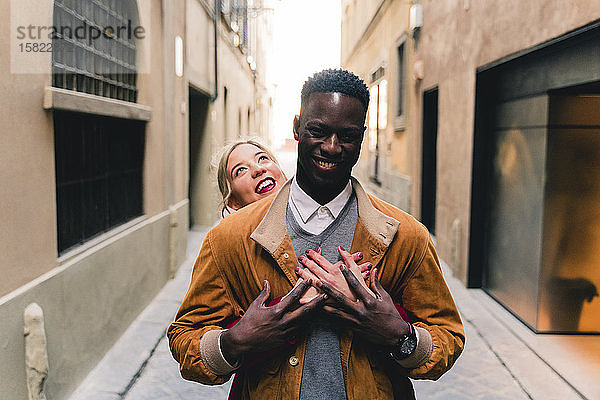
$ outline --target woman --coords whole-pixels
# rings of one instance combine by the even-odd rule
[[[226,215],[266,196],[276,193],[287,180],[276,159],[270,150],[256,140],[250,139],[237,141],[224,148],[218,165],[217,176],[218,184],[222,197],[222,216]]]

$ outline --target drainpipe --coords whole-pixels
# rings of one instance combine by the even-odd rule
[[[217,25],[221,2],[220,0],[214,0],[213,24],[214,32],[214,91],[210,98],[211,103],[215,101],[218,97],[218,23]]]

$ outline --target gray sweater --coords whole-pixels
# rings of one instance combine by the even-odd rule
[[[308,333],[300,393],[300,400],[346,400],[346,394],[341,364],[338,329],[326,315],[319,313],[314,316],[308,325]],[[340,258],[337,248],[340,245],[348,250],[351,248],[354,232],[358,218],[358,205],[356,197],[353,192],[349,200],[335,220],[320,235],[314,235],[307,232],[299,226],[294,217],[289,205],[286,214],[287,229],[297,258],[305,254],[305,250],[309,248],[315,250],[317,246],[321,247],[323,256],[332,263],[337,262]]]

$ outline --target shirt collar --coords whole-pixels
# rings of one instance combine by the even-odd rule
[[[290,199],[304,223],[322,206],[313,199],[299,186],[295,177],[294,177],[291,184],[290,193]],[[344,189],[333,199],[324,205],[330,211],[334,218],[337,218],[349,199],[353,191],[350,179]]]

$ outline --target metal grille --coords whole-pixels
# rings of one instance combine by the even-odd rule
[[[130,30],[119,30],[120,27],[132,27],[137,19],[135,2],[123,0],[54,0],[54,27],[52,60],[53,74],[53,86],[136,103],[137,98],[136,77],[136,50],[135,37]],[[95,39],[92,29],[103,33]]]
[[[131,219],[143,213],[143,165],[145,142],[144,123],[140,121],[121,119],[62,111],[55,111],[54,116],[58,243],[59,254],[70,248]]]

